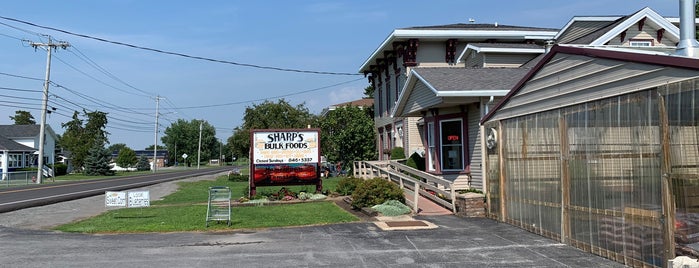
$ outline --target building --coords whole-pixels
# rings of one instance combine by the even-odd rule
[[[4,180],[8,179],[9,172],[13,171],[16,169],[32,166],[31,160],[34,159],[34,155],[35,149],[14,141],[0,135],[0,180]]]
[[[362,98],[364,99],[360,99],[342,103],[338,104],[331,105],[326,108],[323,109],[320,114],[321,117],[325,116],[329,112],[341,107],[354,106],[361,108],[359,109],[363,109],[374,106],[374,99],[370,98]]]
[[[472,23],[395,29],[389,36],[358,70],[367,76],[375,91],[375,123],[380,160],[389,160],[391,148],[403,147],[407,156],[416,153],[426,158],[427,172],[455,181],[458,188],[480,188],[482,184],[480,173],[479,157],[478,122],[489,104],[494,104],[497,99],[505,95],[511,87],[526,72],[519,70],[503,70],[507,68],[520,68],[544,52],[544,41],[553,39],[558,31],[555,29]],[[472,83],[471,78],[478,78],[482,83]],[[507,82],[501,82],[499,75],[505,75]],[[512,73],[518,73],[512,80]],[[492,79],[486,82],[483,77]]]
[[[0,135],[13,141],[31,148],[39,148],[40,136],[40,125],[36,124],[32,125],[0,125]],[[56,144],[57,136],[50,126],[46,125],[45,131],[44,158],[44,163],[48,165],[53,165],[56,158]],[[36,155],[25,155],[23,157],[23,161],[27,167],[37,165],[37,160]]]

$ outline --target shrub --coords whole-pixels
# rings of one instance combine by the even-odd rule
[[[359,178],[351,177],[345,177],[340,180],[337,185],[335,191],[341,195],[351,195],[355,190],[360,183],[362,183],[363,179]]]
[[[425,158],[420,156],[418,153],[413,153],[408,160],[407,159],[406,165],[419,170],[424,171],[425,171]]]
[[[66,175],[67,173],[67,164],[57,163],[53,165],[52,168],[54,172],[54,176],[59,176]]]
[[[409,207],[402,203],[398,201],[394,200],[389,200],[381,204],[373,206],[372,208],[380,213],[384,216],[397,216],[401,215],[408,214],[412,211]]]
[[[407,158],[405,156],[404,149],[401,147],[393,147],[395,148],[391,149],[391,155],[390,159],[393,160],[403,159]]]
[[[405,202],[403,191],[396,184],[381,178],[374,178],[372,179],[362,181],[352,194],[352,206],[355,208],[371,207],[375,205],[381,204],[389,200],[397,200],[401,202]]]
[[[232,174],[228,176],[228,181],[235,182],[248,182],[249,180],[249,176],[247,175],[242,175],[238,174],[236,175]]]
[[[137,171],[146,171],[151,169],[149,161],[147,157],[145,156],[141,156],[139,159],[139,160],[136,167],[137,169]]]

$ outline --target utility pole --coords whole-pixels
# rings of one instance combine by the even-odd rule
[[[46,47],[47,51],[47,56],[46,71],[42,103],[42,110],[41,115],[39,144],[38,161],[38,169],[36,177],[36,183],[41,185],[42,181],[43,171],[44,161],[43,161],[45,137],[46,119],[48,96],[49,85],[50,81],[50,76],[51,54],[52,50],[59,47],[65,49],[71,45],[66,42],[53,43],[50,36],[48,38],[48,43],[40,43],[30,42],[30,45],[35,48],[35,50],[39,47]]]
[[[153,167],[152,172],[156,174],[157,166],[157,155],[158,135],[158,128],[159,108],[159,102],[160,98],[158,94],[155,98],[156,102],[155,123],[154,143],[153,162]]]
[[[198,150],[197,165],[197,169],[200,169],[200,161],[201,147],[202,131],[203,125],[203,121],[200,121],[199,135]]]

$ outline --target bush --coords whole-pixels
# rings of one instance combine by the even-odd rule
[[[66,175],[67,173],[67,164],[57,163],[53,165],[52,168],[54,172],[54,176],[59,176]]]
[[[370,207],[381,204],[389,200],[397,200],[401,202],[405,202],[403,191],[395,184],[382,178],[375,178],[362,181],[352,194],[352,207],[357,208]]]
[[[136,167],[137,169],[137,171],[144,171],[151,170],[150,164],[148,158],[145,156],[141,156],[139,159],[139,160]]]
[[[363,179],[359,178],[351,177],[345,177],[340,180],[337,185],[335,191],[341,195],[350,195],[354,192],[358,185],[362,183]]]
[[[237,175],[232,174],[228,176],[228,181],[235,182],[248,182],[249,180],[249,176],[247,175],[241,175],[237,174]]]
[[[391,160],[405,159],[406,158],[405,156],[404,149],[401,147],[394,147],[391,151]]]
[[[382,204],[376,205],[371,208],[381,213],[384,216],[397,216],[401,215],[408,214],[412,211],[409,207],[402,203],[398,201],[394,200],[388,200]]]
[[[425,171],[425,158],[420,156],[418,153],[413,153],[408,160],[407,159],[406,165],[419,170],[424,171]]]

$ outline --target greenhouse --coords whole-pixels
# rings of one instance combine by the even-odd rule
[[[698,256],[699,231],[699,59],[656,53],[556,46],[532,71],[525,76],[482,122],[485,143],[484,158],[489,216],[539,234],[634,267],[661,266],[670,259],[680,255]]]

